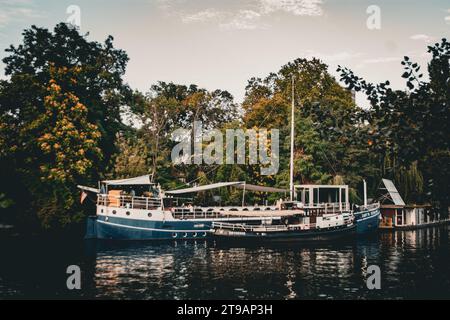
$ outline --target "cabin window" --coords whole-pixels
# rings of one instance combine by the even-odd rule
[[[189,235],[186,233],[184,233],[183,236],[185,238]]]
[[[152,217],[152,213],[148,213],[148,217],[151,218]]]
[[[172,233],[172,237],[175,238],[177,237],[177,233]]]
[[[193,233],[193,237],[197,237],[197,233],[195,233],[197,232]]]
[[[126,215],[129,216],[130,214],[129,210],[128,212],[127,210]]]
[[[112,213],[115,214],[117,213],[116,210],[113,210]]]

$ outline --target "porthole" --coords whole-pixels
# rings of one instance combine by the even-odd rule
[[[126,215],[129,216],[130,214],[129,210],[128,212],[127,210]]]
[[[189,235],[186,233],[184,233],[183,236],[185,238]]]
[[[151,218],[152,217],[152,213],[148,213],[148,217]]]
[[[101,213],[105,212],[103,211],[105,210],[101,209]]]
[[[177,238],[178,234],[176,233],[172,233],[172,236],[173,238]]]
[[[116,210],[113,210],[112,213],[115,214],[117,213]]]
[[[194,234],[193,232],[193,237],[197,237],[198,234],[195,232]]]
[[[208,236],[207,235],[207,233],[205,232],[201,235],[204,237]]]

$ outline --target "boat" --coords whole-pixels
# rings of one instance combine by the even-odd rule
[[[149,175],[129,179],[100,181],[100,189],[78,186],[82,191],[96,194],[96,215],[88,217],[86,239],[129,240],[191,240],[217,238],[217,226],[224,230],[224,226],[242,226],[247,230],[251,230],[246,237],[263,236],[269,239],[280,238],[318,240],[328,239],[351,233],[356,225],[348,200],[348,186],[296,185],[302,201],[293,201],[280,199],[270,205],[268,203],[251,205],[246,205],[245,198],[246,192],[275,193],[286,194],[289,190],[250,184],[242,181],[234,182],[224,182],[167,191],[152,183]],[[193,198],[184,196],[211,191],[221,188],[237,188],[242,190],[242,202],[239,206],[225,205],[196,205]],[[324,197],[333,200],[330,202],[320,202]],[[261,225],[268,232],[259,232]]]
[[[228,187],[234,187],[243,189],[243,200],[247,191],[284,193],[288,190],[248,184],[244,182],[225,182],[163,192],[160,187],[151,182],[149,175],[129,179],[101,181],[99,189],[78,186],[82,191],[96,194],[96,215],[88,217],[86,235],[86,239],[133,240],[185,240],[206,239],[212,234],[212,222],[241,223],[259,225],[265,223],[276,223],[284,217],[300,212],[294,208],[289,208],[282,210],[280,206],[259,205],[247,206],[243,203],[239,206],[195,206],[192,198],[183,198],[178,196]]]
[[[314,216],[308,215],[307,210],[302,214],[295,215],[282,219],[281,223],[254,225],[234,223],[213,222],[212,226],[213,230],[213,235],[216,240],[281,241],[299,241],[303,242],[314,241],[326,241],[344,238],[350,236],[356,232],[356,227],[351,214],[326,214],[319,216]]]
[[[361,235],[373,233],[380,229],[381,218],[380,203],[375,203],[367,205],[358,207],[353,213],[355,218],[355,220],[357,227],[357,235]]]
[[[450,224],[450,220],[448,217],[444,217],[439,211],[433,208],[431,204],[406,204],[392,181],[388,179],[382,179],[383,187],[379,189],[384,191],[380,197],[381,207],[381,220],[380,229],[385,230],[410,230],[436,226]]]
[[[379,229],[381,222],[381,216],[380,203],[378,202],[368,204],[367,195],[367,185],[365,180],[363,180],[364,192],[364,205],[360,206],[356,206],[356,210],[354,210],[354,215],[357,226],[357,234],[362,235],[369,234],[373,233]]]
[[[355,205],[356,209],[352,209],[349,199],[349,185],[317,185],[313,184],[309,185],[295,185],[296,195],[298,194],[300,202],[308,204],[307,206],[323,208],[325,213],[336,213],[353,214],[356,227],[356,233],[359,235],[363,235],[372,233],[378,230],[381,220],[380,207],[380,203],[367,204],[366,187],[364,180],[364,205],[358,206]]]
[[[294,185],[294,90],[292,93],[290,171],[289,190],[249,184],[245,182],[222,182],[206,185],[163,191],[160,186],[153,183],[150,175],[126,179],[101,181],[98,189],[82,186],[77,186],[83,191],[82,200],[89,193],[96,193],[96,214],[88,217],[86,239],[136,240],[203,239],[219,235],[219,230],[228,230],[225,226],[243,226],[245,237],[316,239],[328,238],[345,234],[353,229],[362,234],[378,228],[379,210],[376,206],[365,206],[363,210],[358,210],[354,216],[349,203],[349,191],[347,185]],[[228,187],[239,188],[243,190],[242,202],[241,206],[203,205],[197,206],[191,198],[183,198],[182,196]],[[274,204],[268,206],[268,203],[250,206],[245,205],[245,191],[289,194],[289,200],[280,199]],[[325,223],[329,220],[334,222],[329,226]],[[228,231],[227,236],[236,234]],[[301,200],[296,200],[299,194]],[[339,220],[341,225],[335,225]],[[293,218],[296,222],[292,223]]]

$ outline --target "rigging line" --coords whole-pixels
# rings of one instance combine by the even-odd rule
[[[270,115],[272,115],[273,111],[274,111],[274,107],[272,106],[270,110],[270,111],[263,120],[260,124],[259,127],[261,127],[263,125]]]
[[[261,122],[259,125],[260,128],[268,118],[273,112],[274,110],[274,108],[273,105],[270,111],[266,116]],[[191,183],[195,182],[201,178],[199,177],[195,179],[183,184],[183,185],[173,190],[176,190],[181,188],[185,186],[189,186]],[[206,175],[218,169],[221,165],[220,164],[218,165],[209,171],[204,174]]]
[[[320,144],[319,146],[322,152],[330,166],[336,176],[337,176],[337,173],[333,165],[330,161],[326,154],[326,152],[324,151],[322,146]]]
[[[192,180],[185,183],[181,186],[173,190],[175,190],[180,189],[185,186],[189,186],[191,183],[195,182],[201,178],[202,177],[197,177],[197,178]],[[219,168],[222,165],[220,164],[217,165],[212,169],[205,173],[205,175],[207,175],[212,172]]]

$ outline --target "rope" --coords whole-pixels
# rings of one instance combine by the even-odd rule
[[[274,107],[272,106],[270,111],[266,116],[261,122],[259,125],[260,128],[274,111]],[[199,177],[186,183],[175,189],[173,190],[177,190],[180,189],[185,186],[189,186],[190,184],[199,180],[201,178]],[[220,164],[218,165],[209,171],[204,174],[207,175],[212,172],[218,169],[221,165]]]

